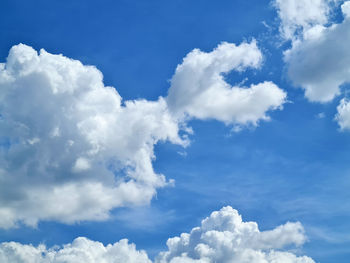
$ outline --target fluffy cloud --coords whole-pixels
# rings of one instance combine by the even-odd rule
[[[315,263],[311,258],[304,256],[299,257],[292,253],[279,250],[287,246],[293,245],[298,246],[302,245],[306,239],[302,225],[299,223],[287,223],[269,231],[259,231],[257,224],[254,222],[243,222],[241,217],[236,210],[230,207],[224,207],[219,211],[215,211],[207,218],[203,220],[200,227],[193,228],[190,233],[184,233],[179,237],[170,238],[167,242],[168,251],[160,253],[156,261],[158,263],[188,263],[186,262],[209,263],[219,262],[224,263],[246,263],[250,262],[259,263],[279,262],[292,263]]]
[[[340,103],[337,108],[337,114],[335,118],[337,121],[339,125],[342,130],[349,130],[350,128],[350,104],[349,100],[345,99],[341,99]]]
[[[285,57],[288,64],[288,74],[295,84],[305,89],[305,95],[309,100],[323,102],[331,101],[334,97],[340,94],[340,86],[350,81],[350,52],[348,46],[350,39],[350,21],[349,16],[344,15],[344,21],[340,24],[334,24],[329,27],[318,26],[308,33],[304,39],[294,43],[292,49],[286,52]],[[348,2],[343,5],[344,12],[346,12],[346,7],[349,3]]]
[[[289,78],[293,81],[294,85],[305,89],[305,95],[310,101],[321,102],[327,102],[333,100],[335,96],[340,95],[340,85],[350,82],[350,52],[348,46],[350,39],[350,2],[348,1],[342,4],[341,8],[344,19],[340,24],[325,25],[330,22],[330,18],[329,14],[332,9],[332,3],[341,1],[331,1],[321,0],[305,1],[289,0],[287,1],[276,1],[281,21],[282,32],[286,31],[290,33],[288,38],[292,39],[292,47],[285,52],[285,60],[287,64]],[[300,29],[300,33],[296,32],[296,28]],[[294,8],[288,9],[287,4]]]
[[[287,70],[289,78],[293,81],[294,85],[303,88],[307,99],[314,102],[328,102],[333,100],[337,96],[341,95],[341,86],[350,83],[350,51],[348,43],[350,42],[350,1],[330,0],[321,0],[303,1],[291,0],[285,1],[277,0],[275,1],[281,21],[281,32],[286,39],[291,39],[291,48],[285,51],[284,58],[287,64]],[[342,99],[337,109],[338,112],[335,118],[342,130],[348,130],[350,127],[350,116],[349,103],[347,99]],[[344,19],[338,24],[330,22],[330,13],[334,10],[334,6],[338,6],[342,3],[340,7]]]
[[[329,4],[335,0],[275,0],[274,3],[278,11],[279,16],[281,20],[280,31],[282,35],[285,39],[295,39],[298,34],[302,32],[311,28],[316,25],[322,25],[327,23],[330,10]]]
[[[306,256],[298,256],[294,253],[282,250],[284,247],[293,245],[298,247],[302,245],[306,239],[302,225],[298,223],[287,223],[269,231],[259,231],[257,224],[253,222],[243,222],[237,211],[230,207],[226,207],[214,212],[207,218],[203,220],[201,226],[192,229],[191,233],[184,233],[179,237],[171,238],[167,241],[168,251],[160,253],[156,259],[155,263],[213,263],[217,262],[224,263],[274,263],[278,262],[289,263],[315,263],[312,259]],[[135,245],[129,244],[127,240],[122,240],[112,245],[105,246],[101,243],[92,241],[85,238],[77,238],[71,244],[67,244],[62,248],[55,248],[47,249],[43,244],[36,247],[13,242],[0,243],[0,261],[6,263],[71,263],[82,262],[121,263],[151,263],[145,252],[136,250]]]
[[[169,141],[176,144],[186,145],[187,141],[178,135],[179,130],[178,123],[169,113],[165,100],[161,98],[157,101],[136,100],[123,102],[115,88],[104,86],[101,73],[95,67],[82,65],[79,61],[69,59],[61,55],[53,55],[41,50],[39,54],[30,47],[21,44],[12,48],[5,64],[0,64],[0,112],[1,116],[0,147],[0,227],[12,227],[18,221],[34,226],[38,220],[54,220],[70,223],[79,220],[95,220],[106,219],[111,208],[132,204],[141,204],[149,202],[158,188],[167,184],[163,175],[154,172],[151,162],[154,158],[153,147],[159,141]]]
[[[259,120],[264,120],[268,119],[266,112],[270,110],[281,108],[286,98],[286,93],[271,82],[264,82],[248,87],[232,86],[225,81],[224,74],[228,73],[233,70],[241,72],[249,68],[257,68],[261,65],[262,59],[262,55],[254,40],[250,43],[243,43],[237,46],[235,44],[223,43],[211,52],[207,53],[196,49],[189,53],[178,67],[171,81],[171,85],[167,99],[170,110],[177,116],[184,116],[188,118],[207,119],[215,119],[226,123],[238,126],[247,125],[252,125],[256,126]]]
[[[103,220],[109,217],[109,212],[114,208],[122,206],[143,204],[149,202],[156,193],[157,188],[164,187],[168,183],[164,176],[155,172],[152,165],[154,158],[154,145],[160,141],[166,141],[184,146],[188,144],[187,135],[179,136],[179,130],[190,131],[186,126],[187,117],[200,119],[213,118],[234,125],[256,124],[261,119],[269,119],[265,111],[280,108],[287,95],[271,82],[260,83],[249,88],[231,87],[224,81],[222,74],[232,70],[243,71],[248,67],[257,68],[261,63],[262,56],[255,42],[238,45],[224,43],[209,54],[194,49],[177,69],[167,98],[160,97],[157,101],[138,100],[124,101],[114,88],[104,86],[102,73],[92,66],[87,66],[61,55],[52,55],[41,49],[39,54],[31,47],[21,44],[11,48],[6,63],[0,63],[0,227],[5,228],[15,227],[18,222],[33,226],[40,220],[54,220],[66,223],[72,223],[83,220]]]
[[[75,263],[79,262],[90,263],[151,263],[145,251],[137,251],[134,244],[128,244],[128,240],[124,239],[112,245],[110,244],[106,246],[99,242],[92,241],[81,237],[76,239],[70,244],[65,245],[63,248],[59,249],[55,248],[47,249],[44,245],[40,245],[37,247],[30,245],[24,245],[14,242],[8,242],[0,244],[0,262],[5,263]]]

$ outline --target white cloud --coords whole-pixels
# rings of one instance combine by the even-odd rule
[[[286,60],[288,64],[288,74],[295,84],[305,89],[305,95],[309,100],[323,102],[331,101],[334,97],[340,94],[340,86],[350,81],[350,52],[348,46],[350,39],[350,19],[346,18],[341,24],[335,24],[331,27],[323,28],[318,37],[303,40],[295,44],[292,49],[286,52]]]
[[[114,88],[104,86],[102,73],[92,66],[86,66],[79,62],[60,55],[52,55],[41,49],[39,54],[31,47],[21,44],[11,48],[6,63],[0,63],[0,141],[4,142],[0,146],[0,228],[14,227],[20,222],[34,227],[39,220],[53,220],[66,223],[72,223],[83,220],[103,220],[108,218],[111,210],[117,207],[149,203],[158,188],[168,185],[164,176],[155,172],[152,163],[154,159],[154,145],[160,141],[166,141],[184,146],[188,144],[187,135],[179,136],[179,130],[183,129],[185,133],[191,133],[191,129],[186,127],[186,117],[203,119],[212,118],[237,126],[248,125],[257,125],[258,121],[268,119],[266,111],[280,108],[285,100],[286,94],[270,81],[247,87],[231,87],[224,80],[222,74],[231,70],[244,71],[247,67],[256,68],[261,64],[262,55],[254,41],[238,45],[224,43],[209,54],[194,49],[177,69],[167,98],[160,97],[157,101],[137,100],[124,101]]]
[[[263,263],[273,262],[310,263],[315,262],[310,258],[305,256],[299,257],[292,253],[278,250],[287,246],[294,245],[299,246],[303,244],[306,239],[302,225],[299,223],[288,223],[269,231],[259,231],[257,224],[254,222],[243,222],[241,217],[238,212],[230,207],[224,207],[219,211],[215,211],[207,218],[203,220],[200,227],[193,228],[190,233],[184,233],[179,237],[170,238],[167,242],[168,251],[160,253],[156,261],[159,263],[178,263],[191,262],[210,263],[214,262],[229,263],[233,262],[242,263],[246,262]]]
[[[310,101],[323,103],[331,101],[337,96],[341,95],[341,86],[350,83],[350,51],[349,47],[350,39],[350,1],[320,0],[305,1],[291,0],[286,1],[276,0],[275,2],[281,21],[281,31],[287,39],[291,39],[292,47],[284,52],[284,58],[287,65],[288,76],[293,82],[295,86],[303,88],[305,92],[305,97]],[[346,130],[350,129],[350,108],[348,99],[342,99],[337,109],[337,114],[335,118],[342,130]],[[343,19],[340,23],[332,23],[330,13],[334,10],[334,6],[340,5]],[[300,32],[295,31],[300,28]]]
[[[328,15],[330,11],[329,3],[334,0],[276,0],[273,2],[278,11],[279,16],[281,20],[280,31],[282,35],[285,39],[294,39],[301,33],[317,25],[322,25],[328,22]]]
[[[73,171],[79,172],[80,171],[89,170],[91,167],[88,160],[84,158],[81,158],[81,157],[77,159],[73,167]]]
[[[344,2],[341,6],[341,9],[343,14],[346,19],[348,19],[350,15],[350,1],[348,1]]]
[[[207,119],[214,119],[237,126],[250,125],[256,126],[259,120],[268,120],[267,111],[281,108],[286,99],[286,93],[271,82],[265,82],[249,86],[251,87],[232,86],[225,81],[224,74],[228,73],[233,70],[238,72],[242,72],[249,68],[259,68],[262,61],[262,55],[254,40],[250,43],[243,43],[237,46],[235,44],[225,43],[220,44],[216,49],[208,53],[195,49],[186,56],[183,61],[177,68],[175,73],[171,81],[171,86],[167,100],[170,110],[177,116],[184,116],[188,118]]]
[[[340,103],[337,108],[337,113],[335,118],[339,125],[342,131],[343,130],[349,130],[350,128],[350,104],[349,100],[345,99],[341,99]]]
[[[278,7],[281,20],[281,27],[286,29],[292,36],[292,47],[284,53],[284,57],[288,68],[288,75],[295,85],[304,89],[306,98],[311,101],[320,102],[327,102],[332,100],[341,93],[340,86],[350,81],[350,52],[348,45],[350,38],[350,25],[349,12],[350,2],[348,1],[342,4],[341,9],[343,13],[344,19],[340,24],[331,23],[329,14],[334,6],[332,3],[342,1],[330,1],[322,0],[305,1],[290,0],[286,1],[275,1]],[[300,28],[301,33],[290,30],[288,24],[285,20],[297,21],[294,24]],[[294,8],[290,9],[286,8],[287,2]],[[292,12],[297,18],[290,14]]]
[[[80,237],[76,239],[70,244],[65,245],[62,249],[55,248],[47,249],[44,245],[40,245],[37,247],[30,245],[24,245],[14,242],[8,242],[0,244],[0,262],[5,263],[75,263],[79,262],[90,263],[151,263],[145,251],[138,251],[134,244],[128,244],[128,240],[124,239],[112,245],[112,244],[105,246],[102,243],[89,240],[89,239]]]
[[[287,251],[283,248],[293,246],[300,247],[306,239],[302,225],[298,223],[287,223],[269,231],[260,231],[255,222],[243,222],[238,212],[230,207],[224,207],[219,211],[215,211],[207,218],[203,220],[201,226],[192,229],[191,233],[184,233],[179,237],[171,238],[167,241],[168,251],[160,253],[156,259],[155,263],[213,263],[217,262],[224,263],[274,263],[278,262],[289,263],[315,263],[309,256],[298,256],[295,252]],[[61,248],[55,247],[48,249],[43,245],[36,247],[13,242],[0,243],[0,261],[6,263],[71,263],[82,262],[121,263],[151,263],[145,251],[136,251],[135,246],[124,239],[112,245],[105,246],[101,243],[82,238],[77,238],[70,244],[65,245]]]
[[[185,146],[186,140],[179,137],[178,121],[170,115],[165,100],[161,98],[157,101],[136,100],[123,102],[115,88],[103,86],[102,75],[94,66],[84,66],[78,61],[69,59],[61,55],[53,55],[41,50],[39,55],[30,47],[21,44],[12,48],[6,63],[0,65],[0,103],[1,125],[0,138],[9,142],[9,146],[0,146],[0,162],[2,169],[0,173],[0,227],[12,227],[19,221],[29,225],[35,225],[38,220],[54,220],[70,223],[81,220],[97,220],[106,219],[110,210],[115,207],[133,204],[141,204],[149,202],[158,188],[167,185],[163,175],[155,173],[152,166],[154,157],[153,146],[159,141],[168,141]]]

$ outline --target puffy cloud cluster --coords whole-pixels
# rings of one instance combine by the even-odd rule
[[[179,237],[170,238],[167,242],[168,251],[160,253],[156,262],[161,263],[212,263],[216,262],[227,263],[246,263],[250,262],[259,263],[279,262],[292,263],[315,263],[311,258],[304,256],[299,257],[290,252],[280,251],[284,247],[292,245],[300,246],[306,241],[303,228],[300,223],[287,223],[269,231],[259,231],[258,226],[255,222],[243,222],[241,217],[236,210],[230,207],[224,207],[219,211],[215,211],[207,218],[203,220],[200,227],[193,228],[190,233],[184,233]]]
[[[178,123],[169,112],[165,100],[161,98],[157,101],[136,100],[123,102],[115,88],[104,86],[101,72],[94,67],[82,65],[79,61],[69,59],[61,55],[53,55],[41,50],[39,55],[33,48],[23,45],[19,45],[12,48],[5,64],[1,64],[0,73],[0,138],[2,142],[0,146],[0,227],[11,227],[19,220],[28,225],[35,225],[38,220],[55,220],[69,223],[79,220],[98,220],[107,218],[109,210],[115,207],[131,204],[141,204],[149,202],[159,187],[163,187],[167,183],[163,175],[155,173],[152,166],[154,144],[161,140],[186,146],[187,140],[178,136],[179,128]]]
[[[72,243],[66,245],[60,249],[55,248],[47,249],[44,245],[40,245],[37,247],[30,245],[24,245],[14,242],[8,242],[0,244],[0,262],[5,263],[75,263],[79,262],[90,263],[151,263],[145,251],[138,251],[134,244],[128,244],[128,240],[124,239],[114,244],[110,244],[106,246],[99,242],[92,241],[86,238],[81,237],[75,239]]]
[[[280,31],[282,35],[285,39],[295,39],[297,35],[317,25],[322,25],[328,22],[328,15],[330,11],[329,3],[335,0],[275,0],[274,3],[278,11],[279,16],[281,20]]]
[[[306,256],[298,256],[294,253],[285,251],[284,247],[301,246],[306,239],[302,225],[298,223],[287,223],[269,231],[259,231],[257,224],[253,222],[243,222],[237,211],[230,207],[224,207],[219,211],[215,211],[207,218],[203,220],[200,227],[193,228],[190,233],[184,233],[179,237],[170,238],[167,242],[168,251],[160,253],[154,263],[213,263],[217,262],[224,263],[274,263],[278,262],[289,263],[315,263],[312,259]],[[112,245],[105,246],[101,243],[82,238],[77,238],[71,244],[67,244],[62,248],[53,248],[47,249],[43,244],[36,247],[13,242],[4,243],[0,244],[0,261],[4,263],[74,263],[78,262],[125,263],[152,263],[144,251],[137,251],[134,244],[128,244],[128,240],[122,240]]]
[[[285,37],[292,40],[292,47],[285,51],[285,59],[288,69],[288,74],[294,85],[305,89],[305,97],[310,101],[323,103],[331,101],[337,96],[341,94],[341,86],[350,82],[350,51],[348,43],[350,42],[350,1],[320,0],[305,1],[293,0],[283,1],[277,0],[275,1],[281,21],[281,30]],[[346,119],[350,118],[345,110],[347,103],[343,99],[338,108],[338,114],[336,118],[342,130],[346,128]],[[343,21],[338,24],[331,22],[330,15],[335,6],[339,6],[341,2],[340,9],[343,16]]]
[[[5,228],[13,227],[19,222],[33,226],[40,220],[54,220],[66,223],[71,223],[82,220],[102,220],[108,218],[111,209],[122,206],[143,204],[149,202],[156,193],[157,188],[164,187],[168,183],[163,175],[155,173],[152,163],[154,159],[154,145],[160,141],[166,141],[184,146],[188,145],[185,115],[199,119],[212,118],[235,125],[252,124],[256,125],[259,119],[267,119],[266,111],[282,107],[286,94],[271,82],[261,83],[246,89],[237,87],[230,88],[221,75],[233,69],[241,71],[248,67],[256,68],[261,62],[261,53],[254,42],[238,45],[224,43],[210,53],[205,53],[198,50],[191,52],[177,69],[167,98],[160,97],[157,101],[137,100],[124,101],[114,88],[104,86],[102,73],[92,66],[88,66],[63,56],[50,54],[43,50],[38,53],[31,47],[21,44],[11,48],[6,63],[0,63],[0,227]],[[185,135],[179,136],[180,129],[185,130]]]
[[[232,86],[225,81],[224,74],[234,71],[242,72],[248,68],[257,68],[261,65],[262,59],[262,55],[254,40],[250,43],[243,43],[238,46],[228,43],[223,43],[211,52],[207,53],[196,49],[191,52],[184,58],[183,63],[178,66],[172,79],[167,100],[170,110],[176,115],[190,118],[205,119],[215,119],[229,124],[233,124],[237,126],[252,125],[256,126],[258,121],[269,119],[265,112],[281,108],[286,99],[286,93],[280,89],[272,82],[264,82],[248,87]]]
[[[326,102],[331,101],[336,96],[340,94],[340,86],[350,81],[350,52],[347,44],[350,40],[350,18],[344,14],[344,21],[339,24],[334,24],[328,27],[320,25],[316,26],[305,33],[305,37],[301,40],[295,41],[292,48],[285,53],[285,58],[288,64],[288,73],[295,85],[300,86],[305,90],[305,95],[310,101]],[[346,13],[346,8],[349,4],[349,2],[343,4],[343,9]]]
[[[275,3],[281,21],[280,30],[283,37],[288,40],[291,40],[292,47],[285,51],[284,57],[288,67],[288,74],[290,78],[296,86],[301,87],[305,90],[305,95],[310,101],[326,102],[331,100],[337,95],[339,95],[339,87],[344,81],[344,71],[347,67],[347,60],[346,43],[348,38],[347,31],[348,25],[338,25],[326,26],[330,19],[330,14],[336,0],[316,0],[306,1],[290,0],[285,1],[277,0],[273,3]],[[346,18],[343,23],[347,24]]]

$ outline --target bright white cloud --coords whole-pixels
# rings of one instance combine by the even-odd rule
[[[293,81],[294,85],[305,89],[305,96],[308,100],[316,102],[329,102],[341,94],[341,86],[350,83],[350,51],[349,47],[350,39],[350,1],[318,0],[307,1],[289,0],[287,1],[277,0],[275,1],[281,20],[281,31],[287,39],[291,39],[292,47],[284,52],[284,58],[287,64],[287,70],[289,78]],[[350,108],[348,99],[342,99],[337,109],[337,114],[335,118],[342,130],[348,130],[350,127]],[[340,5],[340,9],[343,15],[343,21],[339,23],[330,23],[330,18],[329,14],[334,6]],[[300,28],[300,32],[296,31]]]
[[[169,113],[165,100],[161,98],[157,101],[136,100],[123,102],[115,88],[103,86],[102,75],[94,66],[84,66],[78,61],[69,59],[61,55],[53,55],[41,50],[39,54],[30,47],[21,44],[12,48],[5,64],[0,64],[0,101],[1,127],[0,136],[2,143],[0,147],[0,227],[12,227],[19,221],[29,225],[35,225],[38,220],[54,220],[70,223],[81,220],[98,220],[105,219],[112,208],[132,204],[141,204],[149,202],[158,188],[167,185],[163,175],[155,173],[152,166],[154,157],[153,146],[159,141],[168,141],[185,146],[187,142],[178,135],[178,122]]]
[[[330,10],[329,4],[335,0],[275,0],[274,3],[278,11],[279,16],[281,20],[280,31],[282,35],[285,39],[294,39],[301,33],[317,25],[322,25],[327,23]]]
[[[342,4],[341,9],[343,14],[346,19],[348,19],[350,15],[350,1],[346,1],[346,2]]]
[[[223,75],[232,71],[242,72],[249,68],[258,68],[262,62],[262,55],[254,40],[250,43],[243,43],[237,46],[235,44],[223,43],[211,52],[207,53],[196,49],[189,53],[178,67],[171,81],[171,86],[167,100],[170,110],[177,116],[183,115],[188,118],[207,119],[215,119],[226,123],[238,126],[251,125],[256,126],[259,120],[268,120],[267,111],[281,108],[286,99],[286,93],[280,89],[272,82],[264,82],[248,87],[232,86],[226,82]]]
[[[257,224],[254,222],[243,222],[241,217],[236,210],[230,207],[224,207],[219,211],[215,211],[207,218],[203,220],[200,227],[193,228],[190,233],[184,233],[179,237],[170,238],[167,242],[168,251],[160,254],[156,262],[161,263],[183,263],[187,262],[210,263],[216,262],[227,263],[237,262],[238,263],[252,262],[257,263],[279,262],[302,263],[313,263],[314,261],[310,258],[305,256],[299,257],[290,252],[278,251],[286,246],[294,245],[299,246],[303,244],[306,240],[303,228],[300,223],[288,223],[269,231],[259,231]]]
[[[99,242],[92,241],[81,237],[76,239],[70,244],[65,245],[63,248],[59,249],[55,248],[47,249],[44,245],[40,245],[37,247],[30,245],[24,245],[14,242],[8,242],[0,244],[0,262],[5,263],[76,263],[80,262],[89,263],[151,263],[145,251],[138,251],[134,244],[128,244],[128,240],[124,239],[114,244],[110,244],[106,246]]]
[[[295,86],[305,89],[305,95],[310,101],[321,102],[327,102],[333,100],[336,96],[340,95],[340,85],[350,82],[350,52],[348,45],[350,38],[350,21],[349,17],[350,9],[350,2],[348,1],[342,4],[341,9],[343,13],[344,19],[340,24],[325,25],[329,20],[329,13],[332,8],[332,1],[321,0],[305,1],[290,0],[286,1],[276,1],[282,22],[281,27],[289,28],[286,24],[285,20],[297,21],[294,24],[301,28],[301,35],[291,30],[289,30],[293,36],[288,38],[293,39],[291,48],[285,52],[285,60],[287,64],[289,77],[293,82]],[[287,3],[296,8],[289,9],[286,7]],[[297,18],[290,14],[292,12]],[[310,17],[315,17],[315,19],[310,19]]]
[[[347,16],[341,24],[335,24],[330,27],[322,28],[319,32],[317,36],[305,39],[299,42],[295,43],[292,49],[286,52],[286,60],[288,64],[288,74],[295,84],[305,89],[305,95],[309,100],[323,102],[331,101],[334,97],[340,94],[340,86],[350,81],[350,52],[348,45],[350,38],[350,20]]]
[[[292,252],[288,252],[283,248],[293,246],[300,247],[306,239],[302,225],[298,223],[287,223],[269,231],[260,231],[255,222],[243,222],[238,212],[230,207],[224,207],[219,211],[215,211],[207,218],[203,220],[201,226],[192,229],[191,233],[184,233],[179,237],[171,238],[167,241],[168,251],[160,253],[154,262],[159,263],[253,263],[315,263],[312,259],[306,256],[299,256]],[[78,262],[125,263],[151,263],[145,252],[136,250],[135,245],[129,244],[127,240],[122,240],[112,245],[105,246],[101,243],[82,238],[78,238],[61,248],[56,247],[48,249],[43,245],[36,247],[13,242],[0,243],[0,261],[6,263],[74,263]]]
[[[337,108],[337,114],[335,118],[339,125],[342,131],[343,130],[349,130],[350,128],[350,104],[349,100],[345,99],[341,99],[340,103]]]
[[[83,220],[103,220],[109,217],[109,212],[116,207],[148,203],[156,193],[157,188],[163,187],[168,184],[164,176],[155,172],[152,165],[154,158],[154,145],[161,140],[185,146],[189,143],[186,135],[179,137],[179,129],[190,132],[186,127],[186,117],[203,119],[212,118],[234,125],[256,125],[260,119],[268,120],[267,111],[280,108],[285,100],[286,94],[270,81],[247,87],[231,87],[224,81],[223,74],[231,70],[242,71],[249,67],[256,68],[261,64],[262,55],[254,41],[238,45],[223,43],[210,54],[195,50],[188,55],[177,69],[167,98],[160,97],[157,101],[138,100],[124,101],[114,88],[104,86],[102,73],[92,66],[86,66],[77,61],[58,55],[49,54],[44,49],[38,53],[30,47],[22,44],[12,47],[6,62],[0,65],[0,228],[14,227],[19,222],[32,226],[36,225],[39,220],[53,220],[66,223],[72,223]]]

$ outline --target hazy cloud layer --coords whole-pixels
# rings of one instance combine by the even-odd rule
[[[0,65],[0,227],[5,228],[13,227],[19,222],[34,226],[40,220],[54,220],[66,223],[71,223],[82,220],[102,220],[108,218],[110,210],[116,207],[148,203],[156,193],[157,188],[167,185],[165,177],[155,172],[152,165],[154,158],[154,145],[160,141],[166,141],[184,146],[189,143],[186,134],[180,138],[179,129],[190,132],[186,127],[184,115],[201,119],[212,118],[235,125],[257,124],[260,119],[268,119],[266,111],[279,108],[284,102],[286,94],[271,82],[260,83],[249,88],[231,87],[223,80],[222,74],[234,69],[241,72],[248,67],[256,68],[260,65],[262,56],[255,42],[238,45],[224,43],[209,54],[195,49],[184,59],[184,63],[178,67],[173,78],[168,98],[160,98],[156,101],[138,100],[124,101],[114,88],[104,86],[102,73],[92,66],[85,66],[78,61],[67,58],[61,55],[52,55],[41,49],[39,54],[32,48],[22,44],[12,47],[6,62]]]
[[[224,207],[219,211],[215,211],[210,216],[203,220],[201,226],[192,229],[191,233],[184,233],[179,237],[170,238],[167,242],[169,250],[165,252],[161,252],[155,261],[157,263],[213,263],[217,262],[224,263],[296,263],[315,263],[312,259],[306,256],[298,256],[292,252],[285,251],[283,248],[287,246],[301,246],[306,239],[302,225],[298,223],[288,223],[268,231],[259,231],[257,224],[253,222],[243,222],[238,212],[230,207]],[[145,252],[136,250],[135,245],[129,244],[127,240],[122,240],[112,245],[105,246],[101,243],[82,238],[77,238],[71,244],[67,244],[62,248],[55,248],[47,249],[43,244],[36,247],[13,242],[0,243],[0,261],[4,263],[74,263],[78,262],[125,263],[152,263]]]

